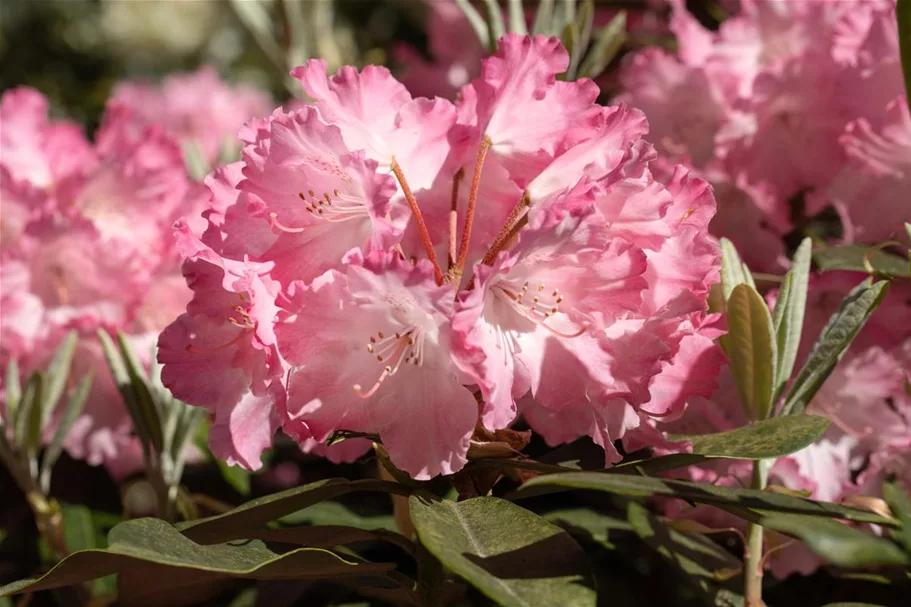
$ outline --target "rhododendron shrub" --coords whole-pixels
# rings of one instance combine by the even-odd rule
[[[196,295],[183,316],[163,332],[159,345],[165,384],[182,400],[210,408],[216,421],[212,450],[252,468],[277,427],[304,444],[322,443],[340,429],[379,436],[394,464],[420,480],[463,468],[470,439],[478,423],[490,430],[506,429],[523,411],[529,424],[554,444],[588,435],[604,448],[608,464],[620,458],[613,442],[649,419],[650,401],[659,413],[679,409],[688,393],[710,393],[721,359],[700,366],[700,380],[670,379],[657,403],[649,390],[672,365],[688,365],[688,355],[675,360],[684,340],[695,339],[709,352],[714,346],[704,334],[708,286],[717,280],[718,251],[706,232],[715,207],[709,186],[680,168],[662,183],[649,170],[655,152],[641,139],[648,127],[642,114],[625,106],[595,106],[598,89],[591,81],[561,82],[554,77],[567,68],[568,54],[556,39],[510,35],[500,41],[498,52],[483,62],[481,75],[463,88],[458,102],[413,97],[383,68],[343,68],[332,77],[318,59],[292,71],[314,103],[293,111],[276,110],[269,118],[249,123],[242,132],[243,160],[209,176],[208,228],[199,239],[185,225],[179,228],[185,275]],[[550,415],[566,421],[556,426],[546,421]]]

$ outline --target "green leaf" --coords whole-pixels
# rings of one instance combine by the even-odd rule
[[[279,519],[281,525],[341,525],[369,530],[382,529],[390,531],[397,531],[397,527],[393,516],[388,514],[374,515],[362,515],[355,512],[338,502],[327,501],[314,504],[302,510],[290,514]]]
[[[723,589],[719,584],[735,579],[739,582],[738,572],[742,569],[742,563],[729,552],[702,534],[682,532],[667,526],[640,504],[631,501],[627,506],[628,521],[642,541],[666,560],[684,573],[683,578],[710,604],[717,604],[716,600],[720,594],[734,601],[730,604],[743,604],[743,598]]]
[[[496,51],[497,37],[491,37],[489,28],[487,22],[470,2],[470,0],[455,0],[456,4],[463,12],[465,16],[481,43],[492,52]]]
[[[774,515],[761,517],[761,526],[798,538],[804,542],[816,553],[826,561],[837,566],[851,568],[860,568],[887,565],[906,565],[911,563],[911,558],[890,541],[837,522],[796,516]]]
[[[249,531],[244,535],[248,539],[257,539],[269,542],[278,542],[320,548],[330,548],[359,542],[376,541],[381,541],[395,544],[410,554],[415,554],[415,545],[400,533],[381,529],[373,530],[368,530],[339,525],[318,526],[289,527],[274,529],[264,529]]]
[[[741,403],[748,417],[753,420],[766,419],[772,409],[777,355],[777,347],[771,317],[765,302],[754,287],[739,283],[732,291],[727,303],[729,333],[721,338],[721,343],[730,360],[730,367],[736,382]]]
[[[410,490],[401,484],[370,479],[351,481],[345,479],[335,478],[322,480],[250,501],[226,513],[188,523],[181,526],[184,535],[197,542],[208,544],[242,538],[247,531],[265,526],[268,522],[276,520],[314,504],[356,491],[379,491],[408,496]]]
[[[522,0],[508,0],[509,32],[524,35],[528,34],[525,20],[524,9]]]
[[[595,78],[604,72],[624,44],[626,36],[626,20],[627,16],[625,11],[621,11],[603,28],[580,66],[577,74],[579,78]]]
[[[813,260],[821,271],[843,270],[868,273],[868,265],[877,273],[885,277],[908,277],[910,272],[906,260],[894,254],[871,247],[862,245],[846,245],[819,249],[813,253]]]
[[[30,431],[30,423],[34,419],[40,422],[40,409],[37,416],[33,415],[34,408],[40,407],[39,401],[40,396],[35,393],[40,390],[38,385],[41,380],[41,373],[37,371],[30,376],[26,382],[17,406],[13,423],[15,444],[21,449],[25,449],[29,443]]]
[[[507,501],[492,497],[480,497],[457,503],[436,498],[413,495],[409,499],[411,517],[422,545],[447,567],[500,605],[529,607],[534,606],[572,605],[581,607],[596,604],[596,594],[592,586],[591,572],[584,552],[564,530],[533,513]]]
[[[663,472],[706,462],[715,458],[706,454],[688,453],[674,453],[668,455],[626,462],[616,465],[604,471],[608,473],[635,473],[649,476],[653,476]],[[680,440],[691,440],[691,436]]]
[[[883,497],[891,510],[901,523],[901,528],[892,531],[892,538],[903,547],[906,553],[911,554],[911,496],[908,495],[897,482],[886,482],[883,486]]]
[[[805,409],[874,311],[884,298],[888,288],[888,282],[880,281],[868,287],[863,282],[850,292],[827,322],[803,366],[793,383],[786,397],[782,410],[783,415],[801,413]]]
[[[534,35],[544,34],[542,35],[551,35],[551,23],[553,18],[554,6],[555,0],[540,0],[539,2],[532,29]]]
[[[805,238],[795,253],[792,265],[781,286],[773,315],[773,324],[776,336],[777,352],[775,388],[772,401],[776,402],[782,393],[793,371],[800,343],[806,305],[812,247],[812,239]]]
[[[64,441],[74,423],[81,413],[89,393],[93,379],[93,373],[88,373],[71,393],[70,398],[51,440],[42,458],[39,484],[45,494],[49,494],[52,470],[62,452]]]
[[[18,362],[12,357],[8,362],[6,369],[5,379],[6,401],[6,412],[9,417],[10,422],[15,428],[15,420],[17,415],[17,411],[22,391],[19,375]],[[0,428],[3,428],[3,416],[0,414]]]
[[[828,419],[822,417],[809,415],[796,415],[762,420],[730,431],[703,435],[669,435],[670,439],[676,441],[691,441],[693,454],[736,459],[767,459],[780,457],[797,452],[812,444],[824,434],[830,423]]]
[[[558,525],[563,528],[574,537],[585,537],[609,549],[615,549],[610,537],[622,533],[629,533],[633,531],[632,525],[626,520],[608,516],[587,508],[573,508],[551,511],[541,515],[544,519]]]
[[[721,238],[720,242],[722,255],[722,262],[721,279],[724,301],[728,301],[735,287],[741,284],[746,284],[756,288],[752,276],[749,270],[741,260],[732,242],[725,238]]]
[[[141,426],[146,438],[157,453],[162,453],[164,449],[164,440],[160,412],[147,383],[147,379],[141,365],[132,348],[122,333],[118,333],[116,337],[120,353],[130,380],[129,388],[133,394],[139,416],[139,420],[134,419],[134,423],[141,422]]]
[[[45,427],[65,388],[69,374],[71,364],[78,338],[75,330],[71,330],[67,334],[56,351],[46,371],[45,393],[41,406],[42,413],[41,420],[41,429]]]
[[[858,522],[866,522],[893,527],[897,524],[895,520],[866,511],[825,502],[821,502],[759,490],[699,484],[686,481],[620,474],[608,474],[593,472],[573,472],[538,476],[529,480],[509,497],[517,499],[574,489],[593,490],[634,497],[648,497],[656,495],[670,496],[693,502],[735,507],[763,512],[780,512],[843,519]]]
[[[482,0],[485,10],[485,15],[491,39],[490,42],[492,51],[495,51],[500,38],[505,35],[506,29],[501,10],[497,0]]]
[[[911,105],[911,0],[898,0],[897,5],[897,16],[900,48],[902,69],[903,69],[906,91],[906,95],[909,100],[909,105]]]
[[[155,580],[155,585],[173,586],[189,577],[193,583],[225,577],[235,577],[255,579],[319,579],[383,574],[393,569],[395,565],[384,563],[361,563],[320,548],[302,548],[281,554],[275,553],[259,540],[203,546],[191,541],[170,525],[159,519],[138,519],[121,523],[110,532],[108,549],[79,551],[70,555],[41,577],[18,581],[0,588],[0,596],[66,586],[116,573],[132,575],[139,579]]]
[[[31,397],[31,403],[27,405],[28,409],[28,414],[25,445],[30,460],[35,461],[41,446],[43,423],[43,415],[42,406],[46,392],[46,378],[44,374],[40,372],[36,372],[31,378],[35,381],[29,380],[32,384]],[[25,393],[29,392],[28,385]]]

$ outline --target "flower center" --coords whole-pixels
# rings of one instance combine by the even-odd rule
[[[305,204],[305,209],[314,219],[323,220],[305,226],[297,227],[285,225],[278,220],[276,213],[271,213],[270,217],[272,225],[282,231],[292,233],[299,233],[316,226],[323,225],[323,222],[337,223],[352,219],[369,218],[369,214],[366,202],[363,198],[334,189],[332,193],[323,192],[320,196],[311,188],[307,193],[299,192],[298,196]]]
[[[564,298],[558,288],[550,289],[546,283],[525,280],[520,286],[517,282],[501,281],[492,288],[493,295],[506,303],[521,316],[542,327],[559,337],[572,338],[577,337],[586,331],[586,325],[573,333],[564,333],[548,325],[545,321],[560,312]]]
[[[424,359],[424,347],[425,333],[416,326],[412,325],[400,332],[387,336],[381,330],[369,337],[366,346],[367,351],[375,357],[376,361],[383,365],[383,370],[379,377],[372,387],[365,392],[358,383],[353,386],[354,390],[359,397],[365,399],[375,394],[386,378],[397,373],[403,364],[411,364],[420,367]]]

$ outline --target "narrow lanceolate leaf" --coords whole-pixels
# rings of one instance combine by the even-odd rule
[[[130,388],[133,393],[138,413],[142,422],[142,430],[147,433],[145,437],[159,454],[163,452],[164,442],[161,419],[161,414],[147,383],[147,378],[135,353],[123,334],[118,333],[117,338],[118,347],[128,375],[130,379]]]
[[[466,18],[483,45],[492,51],[495,51],[496,43],[496,38],[491,39],[490,31],[487,23],[484,18],[470,2],[469,0],[455,0],[456,4],[463,12]]]
[[[583,0],[573,24],[573,29],[575,37],[573,51],[571,54],[570,63],[568,70],[568,80],[575,80],[578,76],[578,70],[584,54],[588,48],[591,37],[591,33],[594,15],[594,6],[592,0]]]
[[[49,445],[43,456],[40,475],[40,486],[45,493],[49,493],[52,469],[62,452],[64,441],[70,429],[82,411],[92,385],[93,375],[88,373],[71,393],[70,398]]]
[[[129,575],[135,579],[155,580],[156,584],[175,585],[184,576],[190,576],[194,582],[203,582],[224,577],[235,577],[255,579],[320,579],[383,574],[393,569],[395,565],[383,563],[365,563],[343,557],[325,549],[303,548],[280,554],[274,552],[258,540],[209,546],[201,546],[184,537],[173,527],[158,519],[137,519],[117,525],[109,534],[109,547],[105,550],[85,550],[71,554],[42,577],[18,581],[0,588],[0,596],[67,586],[116,573]]]
[[[510,32],[525,35],[528,33],[525,21],[523,4],[522,0],[508,0],[509,30]]]
[[[812,246],[812,240],[806,237],[796,252],[791,267],[784,280],[774,309],[773,324],[776,336],[777,351],[775,388],[772,401],[776,402],[785,388],[793,370],[799,348],[806,305]]]
[[[896,482],[886,482],[883,486],[883,496],[890,509],[901,522],[901,528],[892,531],[892,537],[898,544],[902,546],[907,554],[911,555],[911,496]]]
[[[564,605],[593,606],[597,603],[590,567],[584,552],[567,532],[537,515],[508,501],[492,497],[479,497],[458,503],[429,496],[412,495],[409,499],[410,513],[421,544],[444,565],[500,605],[522,607]]]
[[[23,449],[27,446],[29,437],[29,423],[33,417],[33,409],[40,405],[36,401],[36,393],[39,389],[38,384],[40,380],[40,373],[36,371],[30,376],[26,382],[22,392],[13,422],[15,444],[20,448]]]
[[[777,343],[775,339],[771,317],[764,300],[754,288],[745,284],[739,284],[732,291],[727,304],[729,332],[721,341],[723,347],[730,360],[730,366],[736,382],[741,403],[750,420],[767,419],[772,408],[775,376],[775,363],[777,359]]]
[[[911,104],[911,0],[898,0],[897,7],[897,15],[902,68],[903,68],[906,90],[906,94]]]
[[[45,395],[41,404],[42,410],[42,427],[44,427],[63,393],[68,379],[71,364],[78,338],[75,330],[68,333],[56,351],[52,360],[46,371]]]
[[[553,17],[554,7],[555,0],[540,0],[532,27],[532,34],[537,35],[541,34],[546,35],[551,35],[551,25]]]
[[[715,486],[669,479],[621,474],[607,474],[599,472],[574,472],[538,476],[528,481],[509,496],[515,499],[575,489],[600,491],[633,497],[648,497],[656,495],[675,497],[688,501],[743,509],[752,512],[780,512],[849,520],[857,522],[867,522],[892,527],[897,525],[897,520],[863,510],[786,495],[751,489]]]
[[[16,414],[21,395],[22,390],[20,382],[18,364],[15,359],[11,358],[8,362],[5,375],[6,405],[6,412],[11,425],[16,426],[12,420],[16,420]],[[0,427],[2,427],[3,420],[3,416],[0,414]]]
[[[800,539],[827,562],[841,567],[854,568],[873,567],[887,565],[906,565],[911,563],[911,558],[890,541],[876,536],[872,534],[837,522],[796,516],[774,515],[761,517],[762,526]]]
[[[622,47],[626,37],[626,11],[621,11],[598,34],[597,39],[580,66],[577,75],[581,78],[594,78],[603,73]]]
[[[41,446],[43,425],[43,418],[42,405],[47,388],[46,378],[43,373],[38,372],[33,375],[34,383],[32,402],[29,412],[29,417],[27,421],[27,436],[26,445],[30,460],[35,461]]]
[[[355,481],[337,478],[322,480],[250,501],[226,513],[188,523],[181,526],[184,535],[197,542],[208,544],[242,538],[247,530],[259,528],[270,522],[281,518],[314,504],[356,491],[378,491],[406,495],[410,492],[408,488],[398,483],[367,479]]]
[[[885,297],[889,282],[881,281],[868,286],[864,282],[849,293],[826,324],[809,355],[807,360],[794,381],[785,399],[782,414],[800,413],[804,410],[872,314]]]
[[[741,284],[745,284],[754,286],[752,275],[743,263],[740,258],[733,243],[726,238],[722,238],[720,242],[722,254],[722,262],[721,279],[723,295],[725,302],[729,300],[735,287]]]
[[[884,277],[897,278],[909,276],[909,269],[905,259],[893,254],[874,247],[859,245],[845,245],[819,249],[813,253],[813,260],[821,271],[840,271],[844,270],[877,274]]]
[[[484,5],[487,22],[491,38],[491,43],[495,49],[500,38],[504,36],[506,32],[506,28],[499,3],[495,0],[482,0]]]
[[[772,418],[752,423],[746,426],[725,432],[702,435],[669,435],[670,440],[680,441],[685,440],[691,442],[693,453],[706,456],[723,457],[737,459],[765,459],[781,457],[799,451],[813,443],[824,434],[830,423],[826,418],[808,415],[792,416]]]

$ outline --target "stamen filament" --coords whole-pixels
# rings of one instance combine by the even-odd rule
[[[469,196],[465,222],[461,239],[456,270],[457,274],[461,275],[464,269],[468,253],[480,184],[482,172],[487,153],[492,143],[491,139],[486,134],[481,141],[476,162]]]
[[[184,347],[186,351],[194,353],[213,353],[228,347],[236,343],[248,333],[250,329],[244,329],[233,338],[222,345],[210,348],[203,348],[195,346],[192,344],[188,344]]]
[[[530,196],[526,190],[520,199],[516,204],[510,214],[500,231],[494,239],[482,262],[486,265],[491,265],[497,255],[506,245],[519,230],[527,224],[527,210],[530,205]]]
[[[443,274],[438,262],[430,235],[414,196],[397,161],[393,158],[391,168],[397,179],[402,189],[416,222],[417,228],[424,247],[429,259],[433,265],[435,278],[438,285],[443,283]]]
[[[459,189],[461,181],[464,177],[464,170],[460,168],[454,177],[453,181],[450,212],[449,217],[449,238],[448,261],[448,271],[452,271],[457,261],[457,226],[458,204]]]

